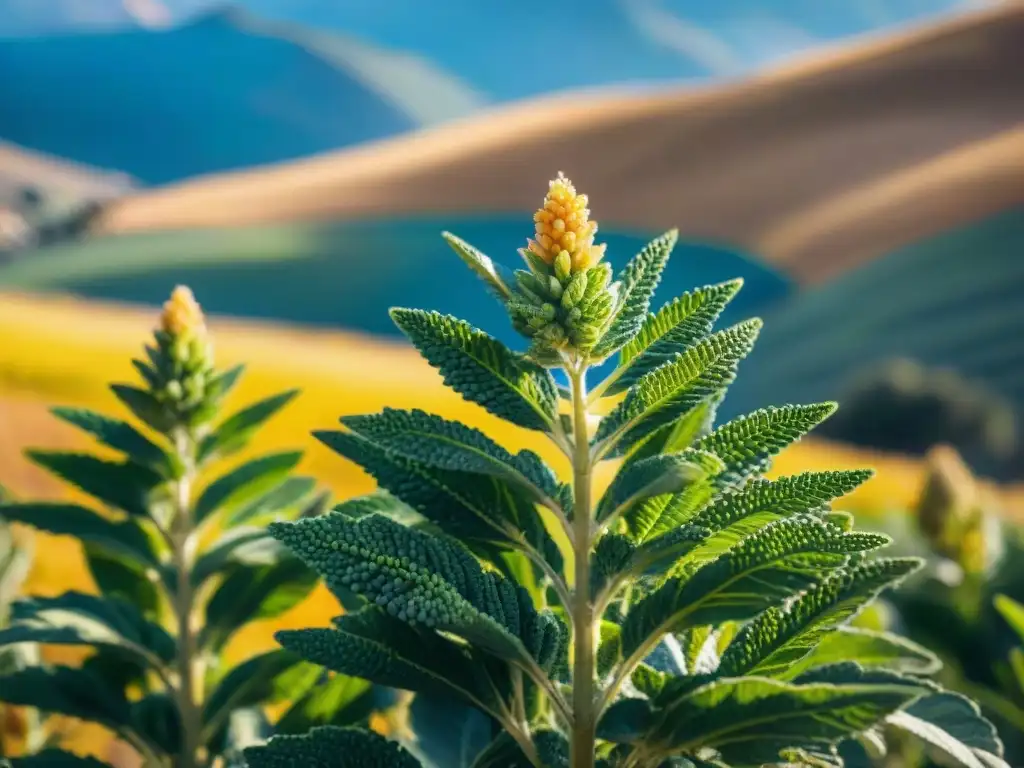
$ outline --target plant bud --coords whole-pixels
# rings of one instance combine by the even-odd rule
[[[563,283],[570,277],[572,266],[571,258],[567,251],[561,251],[555,259],[553,264],[555,276],[559,281]]]
[[[578,273],[572,277],[565,289],[561,299],[561,306],[568,310],[580,303],[584,296],[587,284],[587,279],[585,273]]]
[[[587,353],[604,335],[618,306],[619,284],[612,284],[612,267],[602,260],[605,246],[593,244],[598,225],[589,219],[586,196],[577,193],[570,181],[560,174],[550,185],[542,207],[534,216],[535,236],[528,241],[528,248],[519,250],[531,271],[516,272],[517,287],[506,303],[514,328],[535,341],[530,353],[539,361],[560,361],[565,350]]]

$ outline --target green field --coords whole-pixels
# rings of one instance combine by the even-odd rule
[[[209,312],[389,334],[395,333],[386,312],[393,305],[430,307],[464,317],[510,342],[515,341],[501,307],[488,296],[439,235],[448,228],[512,268],[522,263],[515,250],[526,243],[522,217],[462,219],[441,217],[218,230],[196,230],[102,238],[30,252],[0,270],[0,288],[71,292],[85,297],[156,304],[162,302],[176,283],[188,283]],[[705,244],[687,243],[678,246],[658,294],[667,299],[696,285],[742,276],[748,281],[732,312],[737,316],[759,311],[789,295],[789,282],[742,252]],[[602,231],[613,263],[619,267],[650,238],[644,235]]]

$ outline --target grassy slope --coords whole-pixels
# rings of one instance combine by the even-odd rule
[[[1024,4],[1007,3],[964,18],[828,51],[817,57],[745,80],[696,90],[627,96],[572,94],[512,106],[417,135],[281,165],[195,180],[138,196],[113,207],[101,226],[111,232],[211,226],[232,226],[429,212],[455,213],[534,210],[539,198],[538,183],[562,169],[592,196],[596,215],[605,225],[655,230],[676,226],[696,237],[738,243],[760,252],[764,246],[799,279],[817,283],[849,265],[847,251],[860,263],[908,242],[1004,209],[1024,185],[1016,145],[971,153],[965,170],[962,150],[1019,128],[1024,112]],[[841,239],[836,253],[820,235],[823,209],[844,203]],[[901,182],[917,169],[925,176],[909,196]],[[871,191],[873,206],[849,205],[849,196]]]
[[[728,403],[728,411],[743,410],[784,397],[805,400],[838,396],[852,376],[863,366],[898,356],[911,357],[933,366],[950,367],[982,381],[1024,406],[1024,262],[1024,206],[968,228],[912,245],[816,289],[805,291],[766,315],[766,325],[757,348],[745,365],[757,371],[756,381],[740,377]]]
[[[521,218],[462,219],[450,217],[329,224],[297,224],[233,230],[197,230],[104,238],[34,252],[0,270],[0,289],[59,290],[95,298],[153,303],[161,302],[176,282],[189,283],[211,312],[314,324],[393,335],[387,311],[391,305],[428,306],[463,317],[512,343],[517,343],[498,303],[481,291],[476,277],[461,265],[439,234],[448,228],[511,267],[521,263],[515,249],[523,245],[530,225]],[[670,298],[696,285],[743,276],[748,283],[732,311],[734,316],[759,312],[788,293],[788,283],[743,254],[711,245],[687,244],[677,248],[659,294]],[[613,264],[621,265],[646,242],[647,237],[604,232]]]
[[[528,432],[508,426],[446,390],[432,370],[409,348],[348,334],[303,332],[262,324],[216,321],[213,325],[218,356],[223,365],[246,361],[249,367],[232,405],[239,405],[274,392],[299,385],[303,394],[260,435],[253,450],[294,446],[308,449],[302,470],[322,480],[341,498],[369,490],[373,484],[361,471],[314,443],[308,434],[312,429],[330,427],[341,414],[376,411],[384,406],[418,407],[478,426],[512,449],[535,447],[562,472],[565,466],[547,444]],[[42,499],[74,494],[25,462],[20,453],[27,447],[85,447],[87,440],[49,415],[46,408],[55,404],[87,406],[115,413],[119,406],[106,388],[108,380],[131,380],[130,358],[138,353],[154,320],[154,312],[59,298],[42,299],[0,294],[0,471],[0,478],[17,493]],[[775,473],[786,474],[809,469],[875,466],[880,474],[846,500],[844,507],[865,514],[908,505],[921,484],[921,466],[912,460],[847,449],[818,441],[805,441],[779,458]],[[77,546],[72,540],[41,536],[28,589],[39,594],[55,594],[91,583]],[[322,589],[280,619],[252,626],[235,639],[228,653],[238,659],[273,646],[272,633],[280,628],[322,625],[337,613],[337,605],[326,590]],[[94,728],[82,727],[73,731],[72,746],[80,751],[103,752],[107,738]],[[1006,489],[1001,498],[1008,514],[1024,519],[1024,489]]]

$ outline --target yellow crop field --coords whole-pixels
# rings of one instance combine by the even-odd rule
[[[535,434],[511,427],[445,389],[436,373],[408,346],[352,334],[291,329],[271,324],[215,319],[210,322],[219,363],[224,366],[245,362],[248,369],[230,403],[232,409],[284,389],[299,387],[301,394],[258,435],[249,453],[292,446],[308,450],[300,470],[316,477],[341,499],[372,489],[372,481],[354,466],[325,450],[308,435],[313,429],[334,428],[340,415],[375,411],[385,406],[422,408],[482,428],[511,450],[531,446],[563,472],[563,458]],[[106,388],[110,381],[134,381],[130,358],[140,356],[156,319],[156,311],[61,298],[0,295],[0,481],[21,497],[54,498],[74,495],[29,465],[20,455],[26,447],[86,447],[86,439],[48,414],[51,405],[78,405],[118,414],[120,405]],[[774,472],[784,474],[810,469],[874,466],[879,475],[845,500],[843,508],[863,513],[906,507],[916,496],[922,480],[920,464],[910,459],[870,454],[808,439],[781,456]],[[32,593],[50,595],[91,583],[75,541],[37,535],[37,557],[27,586]],[[235,660],[273,646],[272,633],[281,628],[324,624],[339,610],[331,595],[322,589],[280,619],[250,627],[236,637],[228,652]],[[1002,496],[1007,513],[1024,515],[1024,491],[1003,489]],[[83,730],[80,748],[98,749],[95,730]]]

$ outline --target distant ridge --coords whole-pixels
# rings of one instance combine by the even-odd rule
[[[595,200],[595,215],[609,226],[649,231],[678,226],[691,237],[730,242],[761,252],[803,282],[815,282],[915,239],[942,231],[962,213],[978,219],[1024,202],[1024,178],[1018,136],[1024,116],[1024,4],[1015,1],[932,26],[836,49],[732,85],[634,96],[565,95],[512,106],[420,133],[299,161],[191,181],[119,202],[98,222],[104,233],[435,213],[525,212],[535,208],[547,177],[562,169]],[[823,221],[840,221],[839,246],[831,247]],[[871,205],[854,204],[867,196]]]
[[[417,58],[291,24],[269,22],[232,6],[202,14],[180,26],[157,30],[132,29],[71,36],[0,39],[0,71],[18,76],[0,78],[0,137],[21,146],[91,165],[121,169],[148,184],[162,184],[194,176],[292,159],[402,133],[466,114],[480,106],[479,96],[431,64]],[[422,94],[437,92],[438,97],[427,105]]]
[[[10,202],[12,197],[20,190],[28,186],[55,191],[70,197],[106,200],[126,194],[136,186],[134,180],[120,172],[94,168],[62,159],[31,151],[0,140],[0,205]]]

